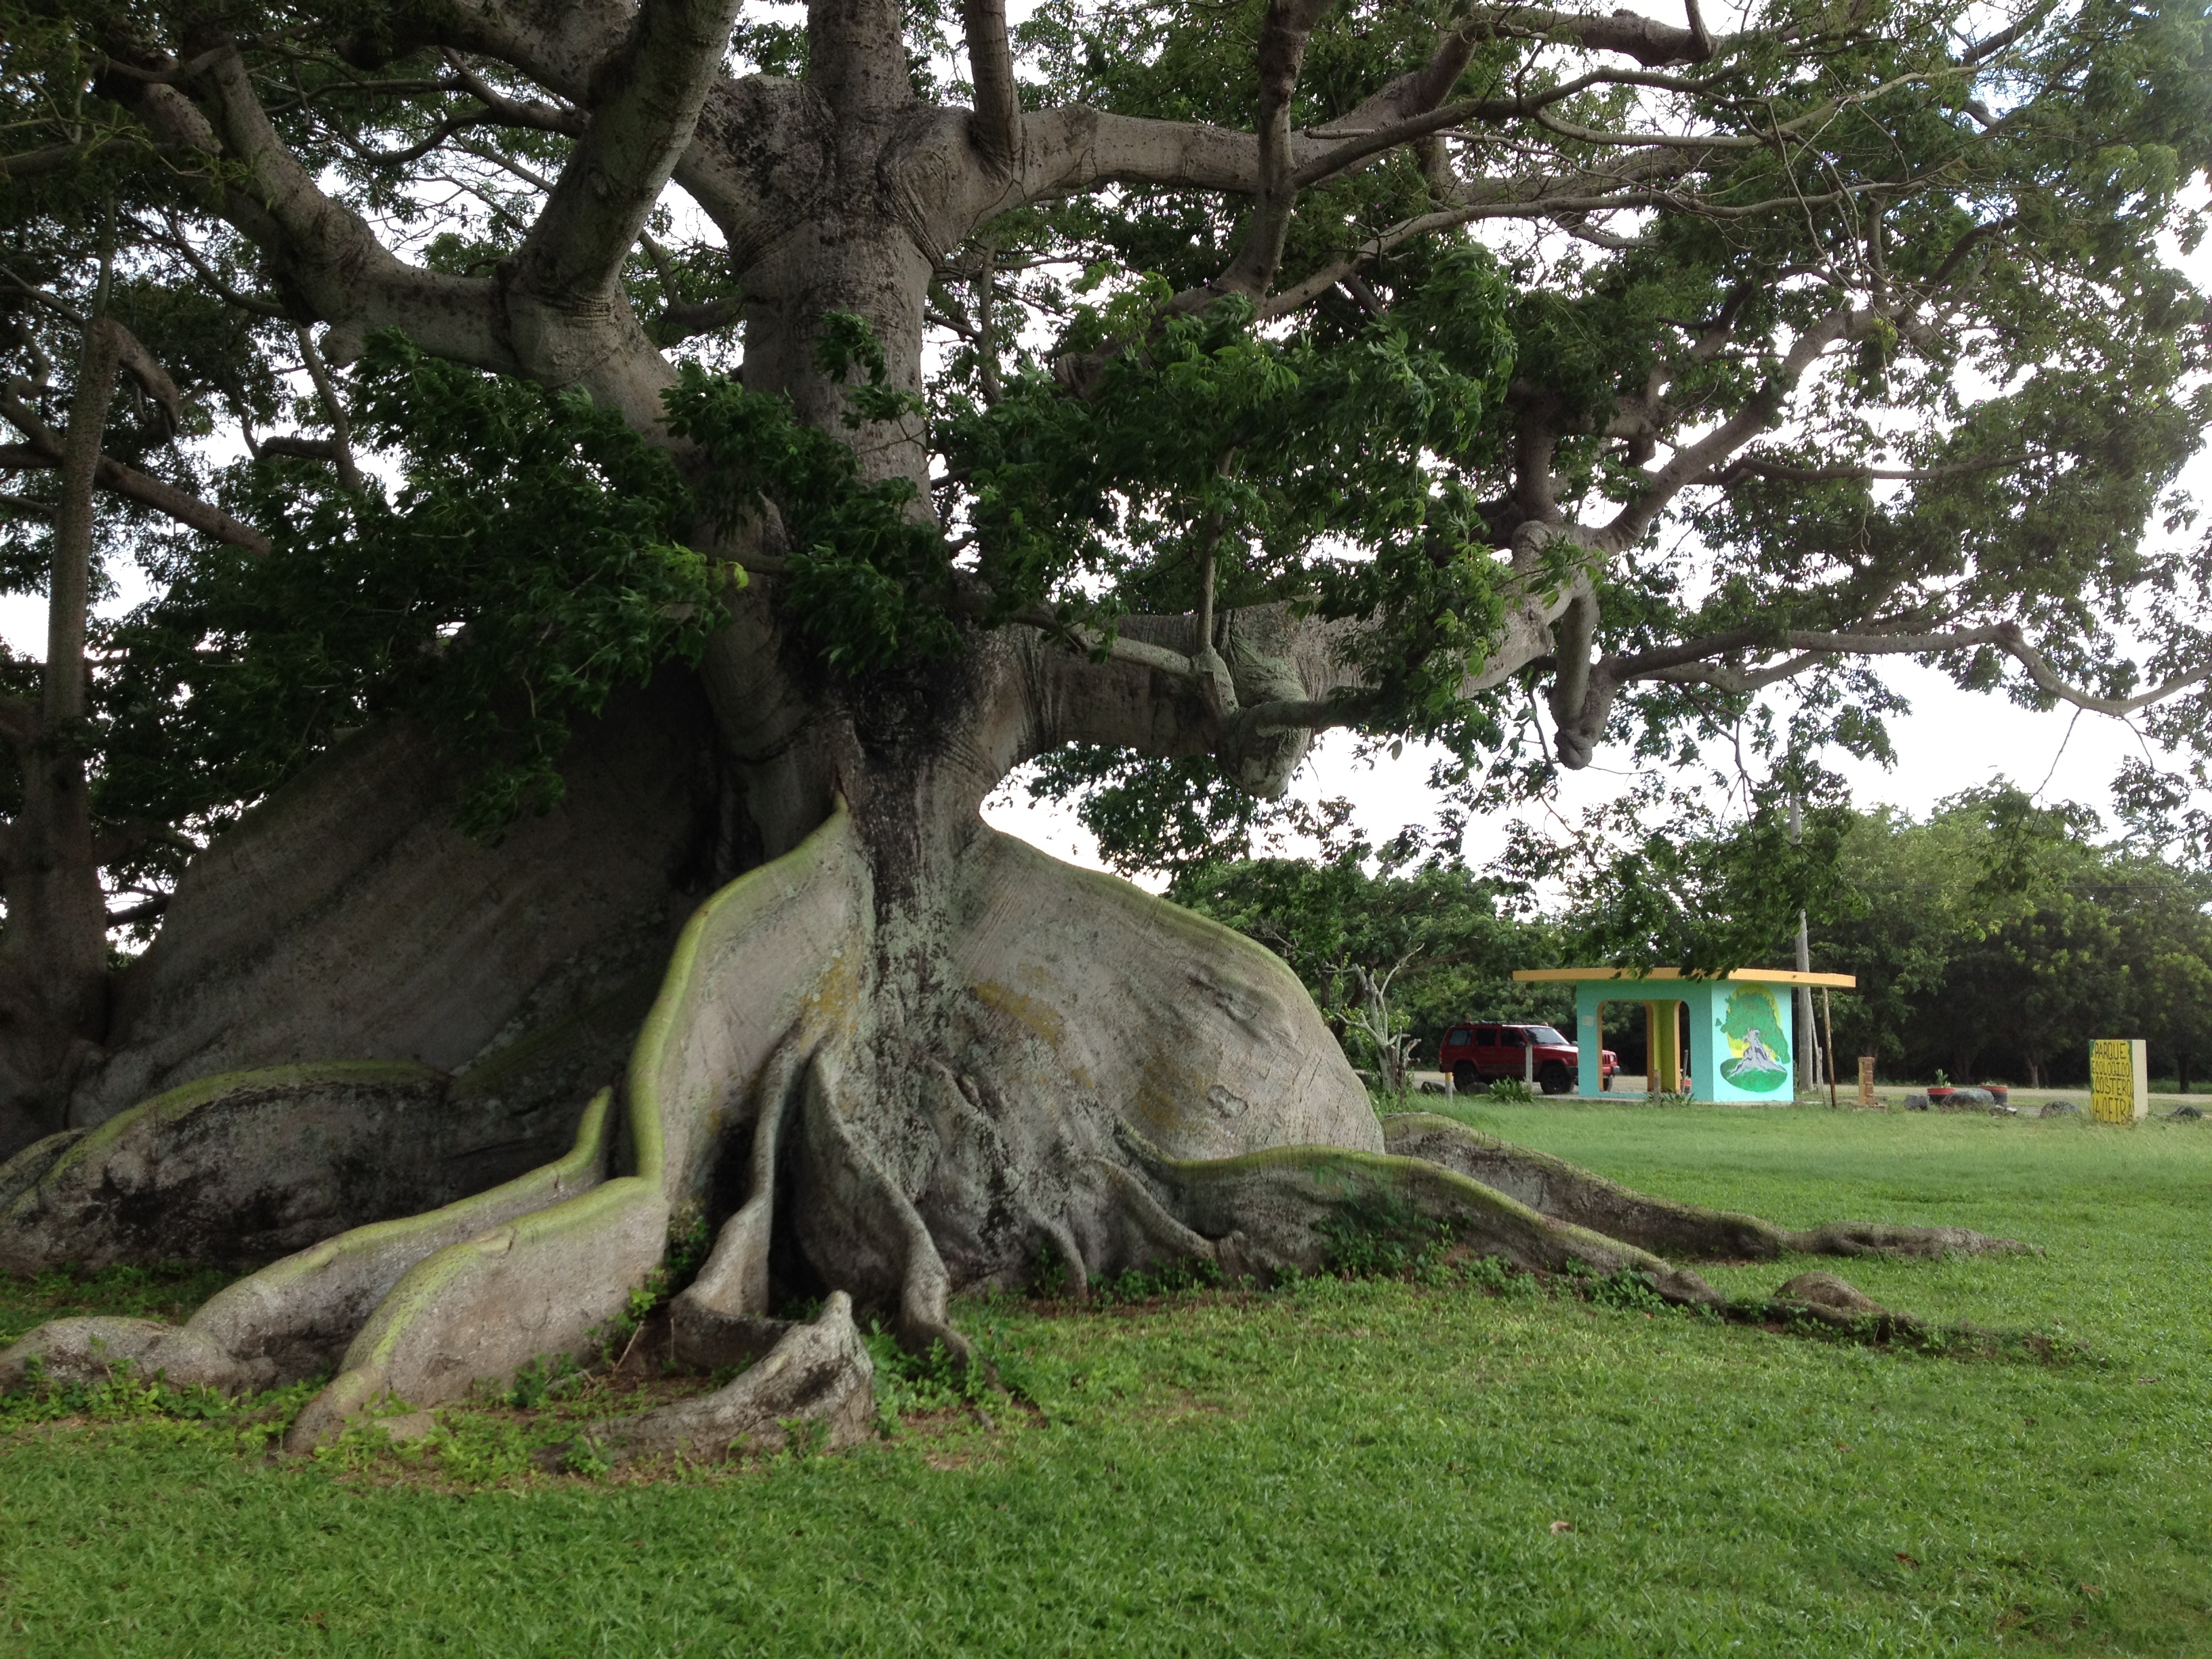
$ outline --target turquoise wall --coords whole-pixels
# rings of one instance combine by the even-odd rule
[[[1644,1002],[1677,1001],[1688,1004],[1689,1066],[1693,1098],[1705,1103],[1786,1102],[1794,1098],[1794,999],[1790,987],[1751,981],[1579,981],[1577,988],[1577,1090],[1583,1096],[1600,1095],[1600,1008],[1624,1024],[1636,1017],[1630,1010]]]

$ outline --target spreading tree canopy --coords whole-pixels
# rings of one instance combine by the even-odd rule
[[[1327,728],[1442,744],[1463,810],[1613,743],[1656,770],[1741,732],[1763,687],[1797,683],[1780,785],[1807,788],[1818,743],[1880,750],[1883,659],[1918,658],[2027,702],[2130,714],[2188,751],[2207,700],[2203,560],[2156,535],[2203,426],[2204,298],[2169,263],[2212,129],[2202,5],[1770,0],[1724,19],[1447,3],[1044,4],[1011,26],[1003,0],[742,8],[736,0],[349,0],[342,6],[10,3],[4,18],[7,581],[50,601],[46,657],[8,663],[4,1145],[41,1138],[0,1176],[0,1260],[317,1249],[140,1351],[228,1382],[338,1367],[307,1438],[385,1389],[426,1401],[592,1330],[702,1217],[719,1243],[675,1312],[678,1348],[709,1367],[786,1340],[791,1363],[640,1437],[697,1436],[850,1400],[844,1314],[779,1334],[777,1295],[834,1290],[957,1352],[947,1290],[1182,1255],[1256,1273],[1306,1261],[1348,1191],[1380,1182],[1528,1265],[1634,1266],[1682,1299],[1711,1294],[1634,1243],[1717,1237],[1592,1211],[1612,1240],[1522,1209],[1434,1136],[1398,1163],[1296,977],[1218,928],[985,831],[976,805],[1030,761],[1142,863],[1233,840]],[[152,595],[119,618],[94,603],[134,558]],[[106,933],[120,919],[159,933],[118,972]]]

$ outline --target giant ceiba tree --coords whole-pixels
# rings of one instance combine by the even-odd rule
[[[849,1309],[958,1353],[950,1291],[1194,1258],[1235,1275],[1316,1265],[1334,1230],[1418,1212],[1528,1268],[1639,1272],[1678,1301],[1716,1299],[1674,1256],[1981,1247],[1971,1234],[1846,1224],[1806,1235],[1647,1200],[1425,1119],[1385,1132],[1293,974],[1247,940],[987,830],[978,804],[1025,762],[1157,820],[1156,845],[1281,793],[1317,731],[1438,740],[1477,772],[1526,712],[1567,768],[1612,739],[1661,764],[1795,678],[1806,738],[1879,744],[1880,657],[1932,659],[1970,683],[2197,730],[2205,702],[2201,572],[2141,539],[2198,434],[2203,301],[2160,257],[2205,158],[2207,39],[2201,6],[1767,0],[1735,21],[1386,0],[1046,5],[1010,32],[1005,3],[467,0],[24,6],[8,26],[10,580],[49,594],[52,645],[0,708],[17,782],[6,854],[0,1265],[184,1255],[261,1266],[181,1327],[64,1321],[0,1359],[0,1381],[118,1358],[230,1387],[335,1371],[294,1435],[310,1442],[386,1394],[426,1405],[545,1352],[584,1350],[689,1229],[714,1246],[672,1313],[675,1352],[705,1368],[767,1354],[728,1389],[619,1429],[643,1447],[714,1442],[815,1411],[852,1432],[866,1372]],[[155,592],[126,617],[94,614],[102,571],[134,549]],[[769,1316],[806,1293],[830,1297],[811,1325]],[[108,932],[159,927],[119,970]]]

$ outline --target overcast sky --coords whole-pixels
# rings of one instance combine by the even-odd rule
[[[2072,722],[2069,712],[2039,715],[1991,696],[1960,691],[1932,668],[1892,664],[1883,671],[1914,706],[1891,723],[1898,763],[1891,770],[1845,759],[1835,768],[1849,778],[1856,804],[1864,807],[1885,802],[1922,814],[1932,801],[2002,776],[2051,801],[2071,799],[2109,813],[2111,781],[2124,758],[2145,753],[2134,732],[2119,721],[2088,714]],[[1351,740],[1339,732],[1325,738],[1293,784],[1293,793],[1310,800],[1343,796],[1354,803],[1357,821],[1377,841],[1410,823],[1432,821],[1436,799],[1426,787],[1428,758],[1416,752],[1369,766],[1354,763]],[[985,809],[988,822],[1072,861],[1101,867],[1095,845],[1064,805],[1032,804],[1018,790],[1004,790]],[[1565,778],[1561,796],[1570,812],[1624,786],[1631,761],[1623,752],[1601,750],[1589,769]],[[1464,852],[1473,863],[1484,864],[1504,845],[1504,820],[1474,828]]]

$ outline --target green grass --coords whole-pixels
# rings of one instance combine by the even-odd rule
[[[1805,1340],[1754,1329],[1467,1285],[1318,1280],[1249,1300],[1203,1293],[1081,1313],[1013,1303],[967,1304],[959,1316],[1035,1406],[988,1395],[969,1409],[923,1371],[886,1384],[900,1432],[863,1449],[650,1484],[523,1474],[522,1442],[555,1429],[484,1403],[429,1449],[395,1454],[362,1443],[305,1467],[252,1455],[265,1429],[157,1417],[0,1434],[0,1652],[12,1654],[1721,1654],[2212,1653],[2211,1125],[2090,1126],[1963,1117],[1550,1105],[1469,1109],[1480,1126],[1667,1194],[1802,1224],[1836,1218],[1959,1223],[2038,1242],[2045,1255],[1936,1263],[1826,1263],[1891,1304],[1936,1318],[2065,1329],[2104,1364],[1960,1363]],[[1768,1290],[1809,1261],[1709,1270],[1729,1291]]]
[[[51,1319],[94,1313],[173,1321],[185,1316],[228,1282],[233,1275],[189,1263],[170,1263],[153,1267],[115,1267],[85,1274],[55,1269],[27,1279],[0,1273],[0,1346],[4,1346],[37,1325]]]

